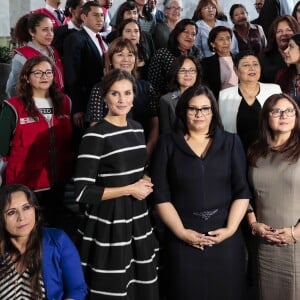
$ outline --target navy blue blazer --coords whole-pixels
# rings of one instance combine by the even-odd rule
[[[48,300],[61,300],[66,298],[70,298],[76,300],[84,300],[87,292],[87,288],[84,279],[79,256],[78,251],[68,236],[61,230],[50,228],[44,228],[43,231],[42,254],[42,272],[46,295]]]
[[[102,79],[104,64],[102,55],[99,53],[98,49],[86,31],[83,28],[82,30],[71,33],[64,39],[64,58],[65,88],[65,92],[68,94],[72,101],[72,113],[85,112],[91,91],[94,85]]]

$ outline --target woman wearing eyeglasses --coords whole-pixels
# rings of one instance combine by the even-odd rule
[[[177,127],[175,132],[161,136],[151,162],[151,177],[154,185],[153,199],[157,212],[167,228],[166,237],[166,266],[167,300],[222,299],[239,300],[244,298],[245,276],[245,262],[243,241],[239,226],[248,206],[250,194],[246,178],[246,162],[239,136],[223,131],[216,101],[212,93],[207,87],[199,86],[194,86],[187,89],[180,98],[176,107]]]
[[[159,117],[160,133],[167,133],[172,132],[175,122],[176,117],[175,113],[175,109],[178,101],[180,97],[186,89],[190,87],[195,85],[199,86],[201,83],[201,76],[202,74],[200,65],[198,61],[192,56],[181,56],[176,59],[172,65],[170,72],[169,92],[161,97],[159,101]]]
[[[261,72],[261,68],[258,57],[252,51],[244,51],[235,56],[234,63],[234,68],[239,80],[239,85],[222,90],[219,95],[219,106],[221,118],[226,131],[233,133],[238,133],[246,152],[249,146],[257,139],[259,131],[259,116],[262,106],[267,98],[273,94],[282,92],[279,86],[275,84],[266,84],[258,82]]]
[[[300,137],[300,113],[296,102],[286,94],[274,94],[267,99],[262,109],[260,124],[260,133],[258,141],[250,148],[249,155],[250,168],[249,173],[250,182],[253,187],[254,195],[253,202],[254,210],[248,214],[248,221],[253,234],[257,239],[259,245],[258,252],[260,290],[260,300],[277,300],[281,299],[292,300],[300,299],[300,241],[300,226],[299,222],[300,210],[299,198],[300,188],[299,182],[300,170],[300,149],[299,145]]]
[[[165,0],[163,4],[164,8],[164,22],[158,23],[156,25],[154,31],[152,35],[154,44],[156,49],[165,48],[167,47],[168,43],[168,39],[171,32],[173,30],[180,19],[183,8],[182,1],[180,0]]]
[[[220,6],[216,0],[200,0],[194,12],[193,20],[195,20],[198,28],[198,31],[195,42],[196,47],[199,49],[204,57],[209,57],[215,54],[210,48],[208,41],[208,37],[211,29],[217,26],[223,26],[231,28],[230,24],[225,21],[222,21],[218,19],[220,12]],[[231,52],[234,54],[238,53],[238,45],[234,36],[231,44]]]
[[[55,68],[51,60],[45,56],[36,56],[26,61],[20,73],[17,92],[17,96],[4,101],[4,106],[0,116],[0,159],[7,163],[4,179],[6,184],[20,183],[26,185],[36,193],[40,205],[43,209],[44,217],[47,224],[55,227],[60,226],[62,209],[63,188],[71,174],[71,166],[72,158],[70,145],[71,135],[71,123],[70,119],[71,107],[71,102],[69,98],[58,91],[54,78],[54,72]]]

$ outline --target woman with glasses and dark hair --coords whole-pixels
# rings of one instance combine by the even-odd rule
[[[212,93],[207,87],[194,86],[187,89],[180,98],[176,107],[177,127],[175,132],[161,136],[151,161],[151,176],[153,184],[153,203],[161,219],[167,228],[165,239],[166,245],[166,287],[168,300],[192,300],[196,298],[207,300],[212,299],[222,299],[239,300],[244,298],[245,278],[245,261],[243,241],[239,225],[246,211],[251,196],[246,179],[246,161],[240,140],[237,135],[225,132],[222,128],[221,120],[218,111],[217,103]]]
[[[69,299],[84,300],[86,295],[87,291],[80,262],[80,258],[76,248],[70,239],[63,231],[56,229],[43,227],[41,209],[38,205],[34,192],[24,185],[19,184],[5,185],[0,190],[0,296],[1,300],[23,299],[21,300],[38,299]]]
[[[201,63],[203,70],[203,80],[205,84],[209,87],[214,94],[215,98],[218,99],[220,90],[233,86],[236,86],[238,83],[238,79],[236,74],[234,70],[234,65],[231,51],[232,39],[232,33],[231,29],[225,26],[215,26],[210,32],[208,38],[208,43],[209,47],[215,54],[212,56],[203,58]]]
[[[160,133],[167,133],[171,132],[174,128],[175,120],[176,119],[175,110],[176,106],[181,94],[188,88],[192,86],[197,86],[201,85],[202,79],[202,74],[200,65],[197,59],[192,56],[179,56],[173,63],[170,71],[169,92],[161,97],[159,101],[159,119]]]
[[[165,48],[167,47],[168,41],[169,36],[171,32],[175,27],[178,22],[181,18],[181,14],[183,9],[183,5],[181,0],[166,0],[163,2],[164,10],[164,21],[156,24],[154,31],[152,35],[154,44],[156,49]]]
[[[198,21],[196,22],[198,29],[198,33],[196,37],[195,45],[201,52],[204,57],[208,57],[214,55],[214,52],[210,48],[208,41],[208,37],[210,32],[214,27],[219,26],[223,26],[231,28],[228,22],[217,19],[220,12],[220,7],[217,0],[200,0],[195,10],[193,19]],[[235,37],[233,37],[232,40],[230,51],[234,54],[238,53],[238,46]]]
[[[249,150],[249,158],[250,168],[249,173],[250,183],[253,188],[253,211],[248,213],[248,221],[253,235],[257,238],[258,246],[258,256],[260,299],[265,300],[283,299],[292,300],[300,299],[300,242],[300,226],[299,222],[300,210],[299,196],[300,190],[299,180],[300,172],[300,116],[299,109],[295,101],[286,94],[274,94],[267,99],[262,109],[260,123],[260,134],[258,140]]]
[[[183,55],[187,56],[188,55],[194,56],[195,58],[200,60],[201,56],[199,51],[194,44],[197,33],[198,32],[197,27],[194,21],[190,19],[183,19],[177,23],[174,29],[171,33],[169,37],[168,43],[168,47],[164,48],[158,49],[153,57],[150,62],[149,68],[148,79],[154,88],[158,93],[161,96],[167,93],[167,87],[168,77],[172,64],[176,57]]]
[[[61,226],[63,190],[65,184],[69,179],[72,173],[71,136],[72,130],[70,117],[71,111],[71,102],[69,98],[58,91],[54,78],[55,68],[51,59],[45,56],[35,56],[26,61],[21,71],[17,88],[17,96],[4,101],[4,106],[0,116],[0,159],[7,162],[4,178],[6,184],[21,183],[26,185],[36,193],[40,205],[43,209],[44,217],[47,224],[55,227]]]

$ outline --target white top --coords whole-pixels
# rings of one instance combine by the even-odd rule
[[[54,112],[52,101],[50,98],[43,98],[33,97],[33,98],[35,105],[43,116],[45,117],[48,122],[51,120]]]
[[[236,123],[238,111],[242,98],[238,91],[239,87],[235,86],[220,91],[219,96],[218,105],[219,103],[219,110],[221,118],[225,131],[232,133],[237,133]],[[280,86],[276,84],[264,83],[259,83],[260,89],[259,93],[256,98],[262,107],[265,101],[266,101],[268,97],[274,94],[282,93]]]
[[[195,45],[201,52],[204,58],[205,57],[209,57],[215,54],[214,52],[210,51],[208,44],[208,37],[210,32],[212,28],[203,20],[199,20],[196,22],[198,29],[198,33],[196,37],[195,44]],[[231,48],[231,52],[232,54],[236,54],[239,52],[238,45],[237,41],[234,35],[232,37]],[[223,26],[227,27],[231,29],[231,27],[229,23],[224,21],[218,20],[215,21],[215,26],[213,27],[219,26]]]
[[[230,87],[238,85],[238,78],[234,69],[234,67],[233,60],[231,56],[227,57],[219,57],[220,69],[221,86],[221,90]]]

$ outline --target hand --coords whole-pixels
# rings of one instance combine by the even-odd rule
[[[221,228],[211,231],[208,232],[211,242],[212,241],[216,244],[218,244],[222,242],[233,235],[234,233],[234,231],[226,227],[225,228]]]
[[[208,237],[204,234],[198,232],[191,229],[184,229],[179,238],[188,244],[192,246],[201,250],[205,249],[203,248],[209,246],[210,247],[214,245],[214,242]]]
[[[130,186],[131,190],[131,192],[130,194],[135,198],[139,200],[142,200],[146,198],[153,190],[153,185],[151,182],[151,180],[149,180],[150,177],[147,179],[141,179],[136,182]]]
[[[295,241],[293,237],[292,236],[291,229],[292,231],[291,227],[286,228],[278,229],[276,230],[278,234],[281,241],[275,244],[278,246],[285,246],[290,245],[295,243]]]
[[[79,113],[75,113],[73,116],[73,122],[75,127],[82,128],[84,127],[84,113],[82,112],[78,112]]]
[[[278,230],[270,226],[263,223],[255,222],[251,224],[252,234],[257,236],[263,239],[267,242],[273,244],[280,244],[282,241],[278,233]]]

